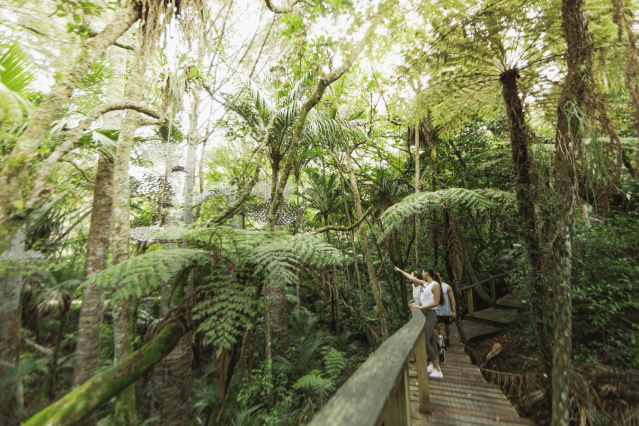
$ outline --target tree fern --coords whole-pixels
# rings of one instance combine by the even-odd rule
[[[334,382],[332,378],[323,378],[321,372],[318,370],[314,370],[297,380],[292,389],[310,391],[319,396],[324,397],[335,390]]]
[[[127,260],[91,276],[85,281],[84,285],[92,284],[109,287],[117,285],[118,289],[113,294],[112,299],[128,298],[132,296],[140,297],[150,290],[166,283],[179,272],[196,263],[202,263],[210,261],[210,256],[204,251],[184,249],[175,249],[171,250],[156,250]]]
[[[249,322],[249,318],[256,308],[252,296],[254,292],[253,286],[249,285],[248,274],[241,266],[232,267],[220,261],[208,277],[204,278],[205,283],[199,286],[200,301],[194,308],[194,319],[200,321],[198,331],[203,332],[208,339],[208,342],[216,348],[216,356],[220,355],[223,349],[230,349],[240,340]]]
[[[347,364],[347,360],[343,353],[334,348],[330,348],[324,357],[325,369],[326,373],[331,377],[336,377],[346,368]]]
[[[380,218],[385,228],[384,237],[388,235],[403,222],[410,217],[416,214],[423,214],[427,212],[431,209],[440,209],[445,207],[460,206],[475,210],[483,210],[489,208],[497,207],[497,205],[485,197],[476,192],[462,188],[452,188],[431,192],[421,192],[410,195],[400,202],[387,209]]]

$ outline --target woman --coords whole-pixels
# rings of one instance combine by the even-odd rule
[[[439,340],[439,349],[440,347],[439,358],[440,362],[445,362],[445,350],[450,346],[450,336],[451,326],[456,316],[456,303],[453,291],[451,286],[443,282],[442,274],[437,271],[435,273],[439,281],[444,303],[436,308],[437,320],[435,331],[435,335]],[[444,343],[444,334],[445,336],[445,346]]]
[[[436,378],[443,378],[443,374],[439,366],[438,355],[438,349],[434,331],[436,320],[436,315],[435,308],[442,302],[440,283],[436,280],[437,276],[432,268],[427,268],[421,272],[423,280],[418,279],[395,266],[394,270],[400,272],[412,283],[422,286],[419,303],[413,301],[409,306],[422,310],[426,319],[425,332],[427,353],[432,362],[428,367],[429,377]]]
[[[413,289],[413,299],[408,302],[409,307],[413,302],[421,303],[420,302],[422,286],[423,285],[411,281],[411,282]],[[419,280],[422,280],[422,275],[421,273],[417,271],[412,271],[411,275]]]

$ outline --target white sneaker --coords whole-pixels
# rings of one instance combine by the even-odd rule
[[[428,365],[427,370],[429,374],[430,375],[434,370],[434,366],[432,363]]]
[[[442,370],[435,370],[430,373],[429,372],[429,377],[432,378],[442,378],[444,377],[442,372],[440,371]]]
[[[444,344],[443,340],[444,340],[443,336],[439,336],[439,344],[440,348],[443,347],[444,347]]]

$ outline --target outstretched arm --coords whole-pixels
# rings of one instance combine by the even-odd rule
[[[413,276],[407,273],[396,266],[394,266],[394,270],[401,273],[403,275],[409,280],[417,284],[422,285],[426,283],[425,281],[420,280]]]

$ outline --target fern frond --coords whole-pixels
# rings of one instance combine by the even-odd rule
[[[297,380],[293,387],[296,390],[309,390],[319,396],[326,396],[335,389],[333,379],[331,378],[323,378],[319,370],[314,370]]]
[[[117,286],[117,290],[113,294],[112,299],[127,298],[131,296],[141,297],[150,289],[159,287],[160,285],[165,284],[179,272],[196,263],[203,263],[210,260],[210,256],[204,251],[184,249],[174,249],[170,250],[156,250],[130,259],[95,274],[88,278],[83,285]]]
[[[336,349],[332,347],[324,357],[325,367],[326,373],[331,377],[336,377],[346,368],[347,364],[347,360],[344,354]]]
[[[384,212],[380,218],[386,230],[382,236],[384,238],[411,216],[418,214],[423,214],[427,212],[431,209],[439,209],[456,205],[460,206],[473,210],[483,210],[489,208],[497,207],[497,205],[486,198],[475,192],[464,188],[451,188],[432,192],[423,192],[412,194],[407,197],[399,203],[392,206]]]

